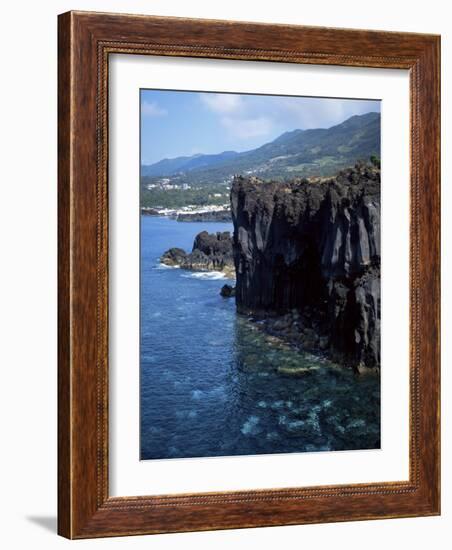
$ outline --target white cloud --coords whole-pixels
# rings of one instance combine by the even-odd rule
[[[233,113],[239,111],[243,108],[243,103],[242,99],[239,95],[229,94],[225,94],[205,93],[200,95],[201,102],[212,111],[218,113]]]
[[[200,100],[208,110],[218,115],[220,124],[227,130],[229,135],[235,139],[244,140],[249,140],[255,138],[264,137],[271,133],[273,126],[271,119],[260,109],[255,110],[252,99],[248,96],[241,96],[237,94],[217,93],[201,93]]]
[[[152,117],[158,117],[165,116],[169,113],[168,112],[167,110],[159,106],[156,102],[152,102],[144,101],[142,104],[141,109],[142,111],[142,115]]]
[[[271,133],[273,127],[272,122],[268,117],[260,116],[262,117],[244,119],[240,118],[224,117],[221,120],[222,125],[235,137],[241,139],[247,139],[265,136]]]
[[[379,110],[379,104],[375,102],[339,99],[256,95],[247,95],[220,93],[201,93],[199,97],[201,102],[206,109],[218,117],[218,121],[232,139],[243,142],[243,146],[254,146],[259,139],[264,140],[273,139],[284,132],[296,129],[327,128],[340,123],[355,114],[363,114],[372,110]]]
[[[349,100],[322,98],[300,98],[287,98],[275,99],[275,113],[281,121],[289,126],[298,127],[303,129],[314,128],[327,128],[340,123],[354,115],[364,114],[372,110],[379,111],[379,103],[359,100]]]

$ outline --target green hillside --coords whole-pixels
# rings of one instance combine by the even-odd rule
[[[195,204],[202,204],[201,199],[206,204],[221,204],[227,196],[226,189],[234,174],[253,175],[266,179],[286,180],[298,177],[329,176],[361,159],[368,159],[374,155],[380,158],[380,113],[369,113],[351,117],[342,123],[327,129],[294,130],[283,134],[274,140],[256,149],[240,153],[230,152],[220,153],[216,155],[198,155],[164,160],[149,166],[142,166],[141,186],[142,190],[142,204],[148,206],[177,206],[182,199],[184,204],[193,204],[192,200],[196,200]]]

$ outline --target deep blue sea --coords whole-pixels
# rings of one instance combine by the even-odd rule
[[[287,346],[275,345],[247,319],[236,314],[234,299],[223,299],[218,292],[226,281],[217,273],[198,273],[162,266],[158,258],[169,248],[178,246],[191,251],[194,238],[202,229],[211,232],[232,230],[232,225],[225,223],[183,223],[161,217],[141,216],[141,322],[140,409],[141,459],[178,458],[380,448],[380,378],[374,375],[358,376],[321,357],[297,352]],[[303,366],[311,368],[309,375],[298,378],[283,376],[276,372],[277,366]]]

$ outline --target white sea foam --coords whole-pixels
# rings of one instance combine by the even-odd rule
[[[159,263],[153,268],[158,270],[171,269],[180,269],[180,266],[176,265],[171,266],[163,263]]]
[[[222,272],[216,271],[209,271],[207,272],[197,272],[187,273],[183,275],[182,276],[182,277],[187,278],[192,278],[204,280],[215,280],[224,279],[226,275]]]

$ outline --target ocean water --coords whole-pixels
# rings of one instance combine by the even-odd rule
[[[234,300],[222,298],[219,293],[222,285],[227,281],[220,272],[198,273],[162,266],[158,259],[165,250],[175,246],[191,250],[195,235],[204,229],[210,232],[232,230],[232,223],[181,223],[165,218],[142,216],[141,225],[140,439],[141,443],[141,459],[204,457],[277,453],[371,449],[380,448],[380,379],[376,376],[358,376],[320,356],[299,353],[287,346],[276,344],[246,318],[236,314]],[[309,369],[304,376],[294,377],[278,373],[278,367]]]

